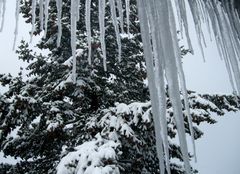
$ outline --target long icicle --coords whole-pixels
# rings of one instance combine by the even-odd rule
[[[91,0],[86,0],[85,5],[86,6],[85,9],[85,22],[87,34],[87,38],[88,50],[88,62],[90,66],[91,64],[92,49],[91,36]]]
[[[149,27],[150,26],[146,25],[148,23],[147,16],[145,9],[144,2],[146,0],[138,0],[137,2],[139,17],[140,22],[142,39],[144,52],[144,56],[146,61],[147,72],[149,84],[151,102],[152,104],[152,110],[154,122],[154,126],[156,137],[156,142],[157,156],[159,160],[160,173],[163,174],[165,173],[164,158],[164,154],[162,144],[163,142],[162,137],[160,132],[161,128],[159,122],[160,122],[157,112],[158,114],[158,104],[157,106],[158,101],[156,97],[157,92],[156,89],[154,74],[153,67],[153,58],[151,44],[151,40],[149,34]]]
[[[114,30],[115,28],[116,37],[118,48],[118,60],[120,63],[121,59],[122,50],[121,45],[121,40],[120,35],[118,21],[117,23],[116,9],[115,0],[109,0],[110,4],[111,12],[111,17],[113,22]]]
[[[32,10],[32,28],[31,32],[30,43],[32,42],[33,35],[35,31],[35,27],[36,17],[36,7],[37,3],[36,0],[32,0],[32,8],[31,6]]]
[[[46,38],[48,27],[48,23],[49,13],[48,9],[49,11],[48,7],[49,9],[49,4],[50,0],[45,0],[44,7],[44,15],[45,19],[44,24],[44,38]]]
[[[1,4],[2,8],[1,10],[0,8],[1,12],[0,14],[1,16],[0,15],[1,21],[0,32],[2,32],[4,25],[4,23],[5,19],[4,21],[5,17],[6,5],[6,0],[2,0]]]
[[[107,71],[106,52],[105,37],[105,10],[106,4],[105,0],[99,0],[99,20],[100,36],[101,48],[103,56],[103,62],[104,70]]]
[[[76,4],[77,6],[76,0],[71,0],[71,45],[73,61],[72,62],[72,76],[73,82],[75,85],[77,76],[76,71],[76,27],[77,19]]]
[[[40,30],[43,31],[44,25],[44,5],[43,0],[39,0],[39,6],[40,10],[39,14],[40,22]]]
[[[122,0],[117,0],[117,6],[119,17],[120,23],[121,33],[124,33],[124,26],[123,17],[123,13]]]
[[[15,15],[15,25],[14,38],[13,49],[14,51],[16,43],[18,32],[18,28],[19,16],[20,4],[20,0],[16,0],[16,4]]]
[[[57,47],[60,47],[62,34],[62,23],[61,25],[62,19],[62,0],[56,0],[57,12],[57,18],[58,32],[57,43]]]
[[[151,30],[151,37],[154,57],[154,61],[155,67],[154,66],[155,73],[154,71],[155,79],[155,86],[157,90],[159,103],[158,110],[158,115],[161,121],[157,124],[160,124],[162,129],[161,134],[163,142],[164,151],[166,168],[168,174],[172,173],[170,171],[169,152],[168,133],[167,128],[166,107],[166,94],[165,90],[164,73],[163,71],[164,67],[164,63],[162,59],[161,59],[163,56],[162,52],[159,52],[159,49],[163,49],[162,48],[160,37],[158,30],[159,25],[158,24],[158,18],[157,12],[153,5],[153,3],[148,3],[144,0],[145,5],[147,8],[147,12],[149,20],[149,22]],[[157,23],[156,25],[153,23]]]
[[[155,0],[155,8],[159,11],[158,15],[160,23],[159,31],[160,33],[163,49],[158,51],[163,51],[163,57],[165,64],[165,68],[166,78],[168,83],[170,100],[172,104],[175,119],[179,138],[180,146],[184,163],[186,173],[189,174],[191,173],[191,169],[189,161],[187,143],[185,135],[185,132],[183,116],[181,99],[179,93],[178,75],[176,61],[175,63],[174,45],[172,39],[170,39],[174,37],[171,33],[171,29],[170,18],[171,4],[170,5],[167,3],[172,3],[167,0],[163,0],[161,1]]]
[[[128,37],[130,37],[130,0],[125,0],[125,4],[126,8],[125,6],[126,13],[127,23],[127,29]]]
[[[169,15],[170,27],[171,33],[173,37],[172,38],[173,45],[175,52],[175,58],[179,76],[181,88],[182,94],[183,94],[184,102],[186,113],[188,120],[189,127],[193,149],[195,160],[196,163],[197,161],[196,150],[196,146],[195,144],[193,127],[192,118],[190,113],[190,109],[188,99],[188,95],[187,90],[185,77],[181,61],[181,52],[178,44],[176,30],[176,26],[174,16],[170,3],[169,4]],[[185,27],[187,27],[186,25]]]
[[[79,21],[80,19],[80,0],[77,0],[76,5],[76,20]]]

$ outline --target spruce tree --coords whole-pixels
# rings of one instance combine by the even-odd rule
[[[42,38],[37,45],[39,51],[47,49],[50,54],[44,55],[32,51],[29,47],[27,42],[22,41],[17,51],[20,59],[29,63],[27,70],[29,71],[27,80],[23,80],[21,73],[16,77],[4,74],[0,75],[0,82],[2,86],[8,86],[9,90],[0,96],[0,146],[5,155],[21,158],[23,160],[12,166],[1,164],[0,169],[2,173],[75,173],[78,169],[79,173],[92,173],[100,170],[106,173],[158,173],[159,169],[155,146],[155,138],[151,113],[151,106],[148,89],[146,72],[135,0],[131,0],[131,23],[130,27],[131,37],[127,38],[126,34],[121,34],[122,48],[122,62],[116,62],[118,56],[116,38],[110,15],[110,10],[108,6],[105,19],[106,25],[107,71],[104,71],[99,35],[98,10],[98,1],[93,0],[91,5],[92,45],[92,65],[88,65],[87,59],[88,53],[86,31],[84,20],[84,10],[85,0],[81,0],[80,17],[77,27],[78,31],[77,54],[77,84],[73,83],[71,77],[72,62],[70,40],[70,0],[63,0],[62,25],[63,31],[60,47],[57,47],[57,34],[58,30],[56,21],[57,13],[55,1],[50,1],[48,28],[46,38]],[[212,113],[223,115],[225,110],[230,111],[238,111],[238,106],[236,96],[228,95],[201,95],[189,90],[189,98],[194,126],[194,139],[200,138],[204,133],[196,127],[201,123],[206,122],[211,124],[217,122],[211,117]],[[169,99],[167,103],[168,129],[170,145],[169,149],[171,159],[178,159],[180,162],[171,162],[171,170],[173,174],[183,174],[184,170],[181,164],[182,159],[179,146],[172,141],[176,135],[176,128]],[[31,22],[31,0],[21,0],[21,12],[27,23]],[[35,36],[40,34],[40,21],[37,17]],[[187,118],[185,120],[186,132],[189,133]],[[183,55],[188,51],[182,50]],[[127,32],[127,25],[123,27]],[[37,16],[40,11],[37,7]]]

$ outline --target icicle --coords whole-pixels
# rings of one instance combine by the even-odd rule
[[[161,1],[156,1],[156,6],[159,10],[159,14],[160,24],[159,30],[163,47],[162,51],[163,51],[164,55],[165,65],[166,76],[168,84],[169,90],[169,94],[172,105],[178,133],[179,135],[180,146],[184,163],[186,173],[189,174],[191,173],[191,169],[188,156],[188,151],[185,133],[184,123],[183,116],[181,98],[180,99],[179,90],[178,77],[177,66],[175,61],[175,57],[174,44],[172,41],[173,37],[171,33],[171,30],[177,32],[175,28],[171,28],[169,15],[170,15],[171,7],[172,9],[170,2],[167,0],[163,0]]]
[[[32,28],[31,32],[30,43],[32,42],[32,38],[35,31],[35,27],[36,15],[36,2],[37,4],[36,0],[32,0],[32,8],[31,6],[32,10]]]
[[[71,47],[72,51],[73,63],[72,73],[73,83],[76,83],[77,74],[76,73],[76,26],[77,18],[76,14],[77,16],[76,7],[77,3],[76,0],[71,0]]]
[[[158,28],[160,25],[157,13],[157,9],[155,7],[153,3],[146,3],[146,1],[144,1],[145,5],[147,8],[147,13],[149,17],[149,24],[150,24],[153,48],[155,70],[154,75],[155,73],[155,82],[156,80],[155,86],[157,90],[158,94],[158,102],[159,104],[158,111],[160,119],[158,124],[160,124],[162,129],[161,133],[163,141],[164,152],[165,156],[165,161],[166,165],[167,173],[171,174],[170,167],[169,156],[169,152],[168,133],[167,128],[166,107],[166,94],[165,90],[164,73],[164,61],[162,60],[163,56],[163,52],[158,51],[162,50],[161,39],[160,40],[159,30]]]
[[[195,24],[195,28],[197,36],[198,44],[200,48],[200,49],[203,59],[204,63],[206,61],[205,59],[204,50],[203,52],[202,38],[204,42],[204,39],[205,41],[201,28],[201,19],[199,9],[197,5],[197,4],[196,0],[188,0],[190,8],[193,18],[194,24]]]
[[[122,50],[121,45],[121,40],[120,35],[119,28],[117,20],[116,11],[115,0],[110,0],[111,16],[113,23],[113,25],[115,30],[116,36],[118,47],[118,60],[120,63],[121,59],[121,54]]]
[[[130,0],[125,0],[126,7],[126,11],[127,23],[127,29],[128,37],[130,37]]]
[[[85,5],[86,5],[85,10],[85,22],[87,34],[88,50],[88,62],[90,66],[91,64],[91,55],[92,51],[91,38],[91,0],[86,0]]]
[[[106,4],[105,0],[99,0],[99,22],[100,34],[100,38],[101,46],[103,57],[103,62],[104,70],[107,71],[106,55],[106,51],[105,38],[105,10]]]
[[[1,21],[0,32],[2,32],[4,24],[5,15],[6,7],[6,0],[0,0],[0,11],[1,9],[0,13],[1,17],[0,15]]]
[[[61,22],[62,14],[62,0],[56,0],[57,12],[57,18],[58,32],[57,43],[57,47],[60,47],[61,40],[62,34],[62,26]]]
[[[39,13],[40,19],[40,30],[43,31],[44,21],[44,6],[43,8],[44,3],[43,5],[43,0],[39,0],[39,4],[40,8],[39,6],[40,10],[40,15]]]
[[[187,40],[188,45],[191,52],[193,52],[193,50],[190,37],[189,34],[188,25],[187,14],[184,0],[179,0],[179,6],[181,18],[183,22],[185,33]]]
[[[16,4],[15,17],[15,26],[14,37],[13,50],[15,49],[16,41],[18,33],[18,26],[19,16],[20,4],[20,0],[16,0]]]
[[[122,0],[117,0],[117,6],[120,19],[120,23],[121,33],[124,33],[124,28],[123,25],[124,27],[123,18],[123,11],[122,4]]]
[[[219,13],[222,20],[223,32],[223,36],[226,43],[226,46],[228,50],[229,55],[229,59],[231,64],[234,76],[236,82],[236,86],[239,94],[240,90],[240,74],[239,63],[238,63],[236,55],[234,49],[233,40],[232,42],[231,37],[229,32],[230,30],[229,25],[227,25],[226,19],[224,15],[223,11]]]
[[[146,12],[144,8],[144,1],[146,0],[139,0],[137,1],[139,17],[141,29],[142,39],[143,43],[144,55],[146,61],[147,69],[148,80],[149,82],[150,95],[152,106],[152,110],[154,121],[154,125],[156,137],[157,156],[159,160],[160,173],[163,174],[165,173],[164,158],[164,154],[162,144],[162,137],[160,133],[161,130],[159,117],[158,116],[158,107],[157,102],[158,104],[158,100],[156,97],[157,91],[156,91],[154,74],[153,67],[153,57],[152,53],[151,42],[149,34],[149,29],[148,25],[145,25],[148,23],[147,16]]]
[[[80,19],[80,0],[75,0],[77,1],[76,4],[76,16],[77,16],[76,20],[79,21]]]
[[[144,1],[145,5],[147,8],[147,13],[149,17],[149,22],[151,30],[151,36],[152,41],[154,58],[155,70],[154,74],[155,76],[155,87],[157,90],[158,96],[158,110],[160,121],[158,124],[160,124],[162,129],[161,134],[163,141],[164,152],[165,156],[165,160],[167,172],[168,174],[172,173],[170,171],[169,152],[168,133],[167,129],[166,108],[166,97],[165,90],[164,73],[163,71],[164,67],[164,63],[162,59],[161,59],[163,56],[163,52],[158,51],[162,49],[162,47],[160,37],[158,32],[159,30],[158,26],[159,27],[157,11],[156,10],[152,3],[146,3],[146,1]],[[154,24],[157,23],[156,25]]]
[[[197,162],[196,151],[194,136],[193,125],[191,116],[190,111],[188,100],[188,95],[186,86],[186,82],[184,73],[181,61],[181,53],[178,44],[176,30],[176,26],[173,12],[170,3],[169,6],[169,15],[170,27],[171,33],[173,37],[172,38],[173,45],[175,52],[175,57],[177,69],[179,74],[181,89],[183,95],[185,108],[187,117],[188,119],[189,128],[194,152],[195,162]]]
[[[152,7],[152,3],[146,3],[144,0],[144,6],[146,7],[147,11],[148,19],[149,19],[151,38],[153,47],[154,63],[155,65],[154,70],[155,70],[154,74],[155,86],[154,86],[157,90],[157,94],[158,99],[156,99],[159,104],[158,105],[157,109],[158,114],[154,117],[155,119],[155,121],[159,120],[160,121],[156,124],[160,124],[161,128],[161,138],[162,136],[164,150],[166,167],[167,169],[167,173],[170,173],[169,154],[169,147],[167,130],[166,109],[166,101],[165,86],[163,72],[163,64],[161,60],[162,59],[158,59],[164,55],[159,55],[158,49],[161,48],[160,44],[159,35],[156,27],[159,25],[154,25],[154,23],[158,21],[156,17],[157,17],[157,12],[156,12],[154,7]],[[159,117],[159,119],[156,119],[155,117]]]
[[[180,31],[181,37],[183,40],[183,31],[182,20],[180,10],[179,0],[175,0],[174,3],[175,1],[176,14],[178,19],[178,23]]]
[[[50,0],[45,0],[44,9],[45,22],[44,25],[44,38],[46,38],[48,26],[48,21],[49,15],[48,11],[49,5]]]

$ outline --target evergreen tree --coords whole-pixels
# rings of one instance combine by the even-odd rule
[[[110,10],[107,5],[107,13],[105,18],[106,26],[107,64],[107,72],[103,68],[102,53],[99,38],[98,9],[98,1],[92,0],[91,28],[92,32],[92,65],[88,65],[87,59],[88,53],[86,33],[84,18],[84,10],[85,0],[81,0],[80,19],[78,23],[77,62],[77,84],[73,83],[71,77],[72,62],[70,42],[70,0],[63,0],[62,25],[63,31],[60,48],[56,46],[58,29],[56,24],[57,12],[55,1],[50,1],[50,7],[47,35],[37,45],[39,50],[47,49],[50,53],[45,56],[29,49],[28,43],[22,41],[17,52],[20,59],[29,63],[27,70],[29,71],[27,80],[23,80],[21,73],[16,78],[9,75],[0,75],[1,86],[8,86],[9,90],[0,96],[0,146],[5,155],[22,158],[20,162],[12,166],[1,164],[0,169],[2,173],[57,173],[73,173],[78,170],[82,173],[93,173],[100,170],[104,173],[158,173],[159,169],[155,146],[155,138],[151,113],[151,105],[149,97],[145,65],[143,53],[135,0],[131,0],[131,23],[130,27],[131,37],[127,38],[125,33],[121,35],[122,45],[122,62],[116,62],[118,56],[116,38],[110,15]],[[230,111],[238,111],[238,105],[235,96],[228,95],[201,95],[189,90],[189,98],[193,122],[197,125],[204,122],[213,123],[217,122],[211,116],[212,112],[222,116],[225,110]],[[171,162],[171,169],[173,174],[183,174],[184,170],[181,164],[182,158],[179,146],[172,141],[176,135],[176,130],[170,101],[167,101],[168,130],[170,144],[169,148],[171,159],[178,159],[179,163]],[[27,23],[31,22],[31,0],[21,0],[21,11]],[[194,130],[194,138],[199,139],[203,133],[195,125]],[[40,34],[40,21],[37,17],[35,35]],[[185,120],[186,132],[189,133],[187,118]],[[183,55],[188,52],[183,49]],[[35,13],[39,14],[39,7]],[[127,32],[127,25],[123,27]]]

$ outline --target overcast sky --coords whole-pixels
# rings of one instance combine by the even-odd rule
[[[221,118],[217,117],[218,123],[214,125],[209,125],[207,124],[200,127],[205,133],[204,137],[196,141],[198,160],[197,164],[191,163],[200,171],[199,174],[240,174],[239,155],[240,157],[240,140],[239,136],[240,128],[240,113],[235,114],[231,113]],[[190,55],[184,58],[184,69],[185,71],[188,89],[194,90],[203,93],[231,93],[231,89],[230,85],[224,64],[220,59],[214,42],[210,42],[208,37],[208,46],[205,50],[206,63],[204,63],[197,44],[196,43],[194,31],[195,30],[191,29],[191,36],[193,40],[193,44],[195,51],[195,56]],[[14,21],[14,17],[15,1],[7,1],[7,7],[6,16],[4,29],[2,33],[0,33],[0,73],[12,73],[16,76],[20,66],[26,66],[17,60],[17,56],[12,49],[14,34],[13,36],[15,22]],[[22,37],[23,38],[29,40],[29,32],[31,27],[24,24],[23,20],[21,18],[19,26],[18,44]],[[0,157],[0,163],[7,160]],[[4,92],[2,88],[0,88],[0,92]]]

